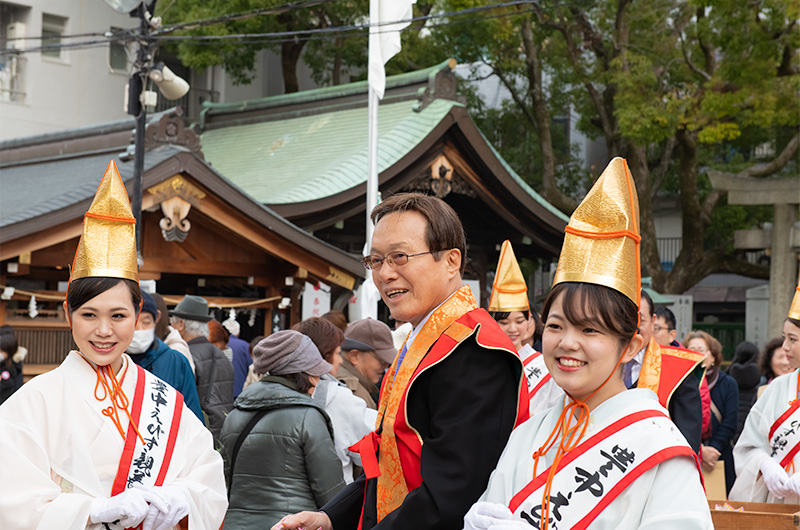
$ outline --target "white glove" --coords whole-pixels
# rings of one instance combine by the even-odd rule
[[[787,493],[793,493],[800,496],[800,473],[794,473],[784,482],[785,488],[786,486]]]
[[[487,530],[493,525],[498,523],[511,522],[513,515],[509,509],[504,504],[485,502],[476,502],[470,509],[464,517],[464,530]]]
[[[100,498],[93,501],[90,510],[90,521],[95,524],[117,522],[124,528],[130,528],[138,526],[145,518],[150,508],[148,502],[156,506],[166,507],[161,500],[144,491],[135,489],[128,489],[117,495],[109,498]]]
[[[166,486],[156,487],[140,486],[136,488],[139,491],[145,491],[149,494],[159,499],[160,503],[152,503],[144,518],[142,530],[171,530],[182,519],[189,514],[190,507],[188,498],[185,492],[182,488],[175,486]]]
[[[782,499],[788,495],[791,491],[788,486],[789,477],[783,467],[772,458],[766,458],[760,467],[761,472],[768,490],[777,498]]]

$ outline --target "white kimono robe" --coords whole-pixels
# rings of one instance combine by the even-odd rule
[[[557,404],[564,396],[563,390],[554,382],[551,376],[548,381],[541,386],[536,393],[531,398],[529,402],[529,412],[531,417],[538,413],[549,409]],[[536,352],[531,346],[527,344],[518,352],[523,361]]]
[[[752,407],[747,417],[741,434],[733,451],[734,461],[737,477],[729,496],[730,500],[746,502],[760,502],[794,504],[800,504],[800,497],[792,493],[784,499],[775,498],[768,490],[760,471],[761,464],[770,457],[768,436],[771,426],[789,407],[789,402],[796,398],[798,371],[775,378],[767,387],[763,394]],[[794,460],[796,467],[800,459],[796,455]]]
[[[101,409],[110,405],[108,398],[102,404],[94,396],[96,376],[93,368],[74,350],[57,369],[33,378],[0,407],[0,529],[76,530],[86,528],[101,529],[104,525],[88,523],[91,504],[97,498],[109,498],[125,442],[111,419],[101,414]],[[184,404],[174,452],[164,484],[184,488],[190,501],[189,528],[200,530],[218,530],[228,507],[222,458],[213,448],[212,435]],[[128,368],[121,387],[132,403],[137,377],[136,366],[129,357],[123,356]],[[119,416],[126,433],[129,421],[123,411]]]
[[[696,463],[687,457],[674,457],[650,468],[625,489],[594,519],[588,528],[603,529],[627,529],[672,530],[713,529],[713,524]],[[557,406],[528,420],[513,431],[496,469],[491,475],[487,489],[479,500],[509,505],[512,497],[524,488],[533,478],[534,452],[542,446],[552,431],[564,406],[563,400]],[[649,400],[658,408],[657,396],[650,389],[631,389],[614,396],[601,404],[591,413],[587,430],[582,439],[586,440],[626,410],[637,411],[636,401]],[[543,472],[553,462],[557,449],[557,442],[539,463],[538,472]]]

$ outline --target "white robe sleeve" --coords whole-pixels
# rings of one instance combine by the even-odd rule
[[[771,426],[788,408],[788,401],[795,392],[798,372],[796,371],[774,380],[752,407],[747,417],[741,434],[734,449],[733,454],[737,477],[729,496],[730,500],[745,502],[759,502],[797,504],[800,500],[799,496],[792,494],[783,499],[776,498],[768,491],[760,471],[761,464],[770,456],[768,445],[768,437]]]
[[[61,487],[53,480],[48,456],[38,440],[27,431],[14,425],[5,419],[0,418],[0,478],[0,528],[11,529],[35,528],[41,530],[75,530],[87,528],[90,507],[94,497],[84,494],[63,492],[62,488],[69,491],[71,485],[62,480]]]

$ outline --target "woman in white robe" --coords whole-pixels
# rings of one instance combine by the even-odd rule
[[[741,434],[733,451],[737,477],[728,499],[737,501],[800,504],[800,463],[800,457],[795,456],[792,462],[791,473],[781,470],[780,464],[772,464],[769,433],[774,423],[787,411],[791,402],[800,398],[798,391],[798,367],[800,367],[800,320],[787,318],[784,323],[782,349],[786,354],[793,372],[775,378],[752,407],[747,417]]]
[[[538,413],[513,431],[483,494],[464,517],[464,530],[558,529],[579,528],[672,530],[713,529],[713,523],[702,486],[697,457],[650,389],[626,389],[621,364],[630,361],[644,346],[644,339],[638,331],[641,285],[639,269],[638,201],[626,162],[619,158],[612,160],[570,219],[553,285],[543,305],[542,354],[549,374],[566,395],[557,407]]]
[[[131,343],[141,307],[133,216],[122,180],[113,161],[109,165],[84,221],[83,232],[73,264],[64,308],[76,347],[57,369],[32,379],[0,407],[0,529],[80,530],[85,528],[101,530],[135,528],[145,530],[168,530],[178,526],[196,530],[217,530],[221,525],[227,506],[222,457],[213,449],[211,435],[184,403],[181,395],[158,378],[134,364],[124,353]]]

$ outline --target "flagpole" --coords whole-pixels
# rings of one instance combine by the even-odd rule
[[[368,131],[368,170],[366,200],[366,242],[368,252],[374,228],[370,215],[372,210],[378,203],[378,174],[377,151],[378,121],[378,108],[379,102],[378,97],[371,85],[368,90],[368,114],[369,118]]]
[[[378,122],[378,111],[379,97],[374,85],[376,80],[373,69],[371,66],[368,70],[368,167],[366,194],[366,229],[365,254],[369,253],[374,227],[370,217],[372,209],[377,205],[378,181],[377,146]],[[378,36],[378,22],[380,18],[380,5],[378,0],[370,0],[370,26],[369,51],[370,61],[373,62],[375,57],[379,57],[380,49],[373,49],[374,46],[379,45]],[[381,60],[380,68],[384,68]]]

